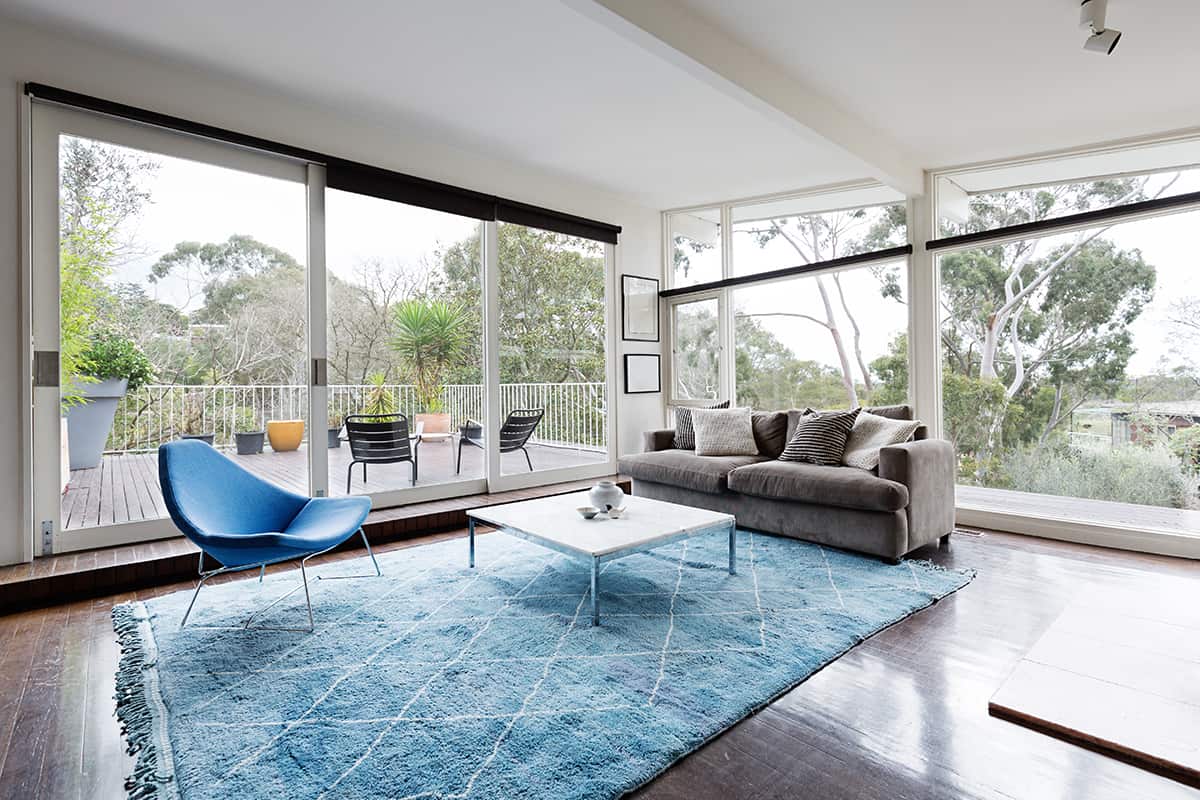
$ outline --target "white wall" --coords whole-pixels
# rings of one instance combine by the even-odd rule
[[[7,289],[0,294],[0,565],[22,559],[22,451],[31,445],[21,425],[22,387],[29,377],[22,374],[21,343],[20,241],[19,96],[22,81],[40,82],[409,173],[621,225],[624,229],[616,257],[616,272],[659,277],[661,269],[659,212],[573,181],[480,154],[458,150],[403,129],[355,117],[351,110],[318,107],[260,92],[252,87],[168,63],[95,46],[88,42],[52,34],[0,17],[0,285]],[[660,352],[660,344],[619,342],[613,365],[618,373],[617,410],[620,453],[639,451],[641,430],[660,426],[664,413],[662,395],[623,395],[622,355],[626,352]]]

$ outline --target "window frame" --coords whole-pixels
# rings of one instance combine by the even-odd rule
[[[797,276],[779,276],[764,272],[762,279],[755,279],[756,273],[735,275],[733,259],[733,215],[737,207],[773,202],[831,197],[829,209],[807,212],[817,214],[889,205],[875,200],[859,206],[839,202],[834,199],[852,192],[885,189],[884,185],[876,181],[857,181],[805,190],[739,198],[717,203],[708,203],[668,209],[661,211],[662,242],[661,259],[664,291],[673,291],[666,299],[668,316],[665,342],[669,356],[666,369],[669,388],[664,396],[666,406],[701,406],[705,402],[676,397],[674,375],[676,345],[674,308],[680,304],[715,298],[718,302],[719,366],[718,386],[720,390],[715,402],[736,401],[736,329],[733,304],[733,292],[740,289],[795,279]],[[720,281],[738,277],[738,286],[715,288],[699,287],[694,291],[674,285],[673,243],[671,217],[681,213],[708,211],[719,207],[722,232]],[[913,276],[918,248],[915,243],[925,241],[928,237],[918,235],[919,229],[914,223],[914,199],[896,200],[906,204],[906,243],[913,246],[911,254],[903,258],[909,321],[908,371],[909,375],[908,402],[920,411],[921,406],[916,404],[916,377],[913,341],[914,317],[914,289],[920,288],[923,282],[914,280]],[[860,262],[849,267],[832,267],[807,273],[804,277],[864,268],[899,260],[895,254]],[[934,393],[926,390],[923,394],[931,399]]]

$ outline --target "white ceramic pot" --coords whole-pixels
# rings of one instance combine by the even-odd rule
[[[589,492],[589,501],[592,506],[606,512],[610,508],[624,506],[625,492],[611,480],[601,480]]]

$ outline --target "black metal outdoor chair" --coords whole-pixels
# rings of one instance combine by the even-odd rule
[[[499,432],[500,453],[506,453],[521,450],[525,455],[530,472],[534,470],[526,445],[545,414],[545,409],[518,409],[509,413]],[[468,419],[467,423],[461,426],[457,459],[456,474],[461,471],[462,452],[464,445],[471,445],[486,450],[482,423]]]
[[[410,435],[408,416],[397,413],[372,415],[360,414],[348,415],[345,419],[345,428],[349,442],[352,459],[347,470],[347,494],[350,494],[351,478],[354,465],[361,463],[365,484],[368,464],[380,464],[410,462],[412,471],[412,484],[416,485],[418,474],[418,451],[420,435]]]

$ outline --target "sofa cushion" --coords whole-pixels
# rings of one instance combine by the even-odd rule
[[[691,415],[692,407],[679,406],[674,409],[675,448],[690,450],[695,450],[694,428]],[[731,401],[727,400],[704,408],[712,409],[728,409]]]
[[[792,435],[779,458],[784,461],[812,463],[833,466],[841,465],[848,437],[862,408],[857,408],[847,412],[824,412],[807,414],[800,418]]]
[[[863,407],[861,411],[893,419],[910,420],[914,418],[912,407],[906,404],[875,407]],[[812,413],[813,409],[791,409],[786,412],[787,418],[787,424],[785,438],[785,442],[790,441],[798,421],[805,413]],[[918,434],[915,438],[926,438]]]
[[[760,455],[754,436],[750,409],[745,407],[728,409],[693,409],[692,414],[695,442],[695,454],[705,456]]]
[[[755,439],[759,454],[771,458],[778,458],[787,442],[786,434],[788,418],[786,412],[780,411],[773,412],[755,412],[752,416],[752,423]]]
[[[621,473],[629,475],[635,480],[666,484],[708,493],[720,493],[728,488],[727,477],[733,469],[766,461],[764,456],[699,456],[691,451],[673,449],[625,456],[619,459],[618,468]]]
[[[881,478],[869,472],[851,467],[829,466],[775,460],[736,468],[728,476],[728,489],[739,493],[753,496],[872,511],[899,511],[909,504],[909,492],[903,484]]]

